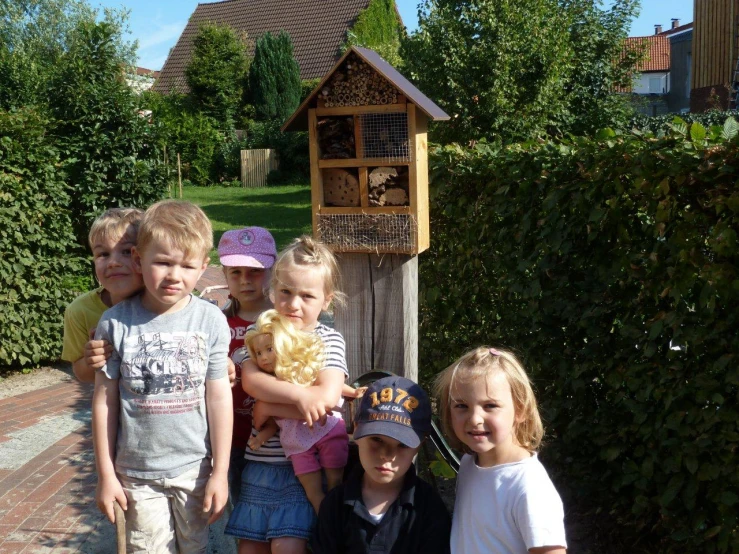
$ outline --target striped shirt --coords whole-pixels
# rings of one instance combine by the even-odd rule
[[[348,372],[345,355],[345,342],[343,336],[337,331],[319,322],[313,331],[321,338],[324,345],[324,351],[326,358],[323,370],[330,368],[340,370],[348,377]],[[245,459],[269,463],[283,463],[288,461],[280,442],[279,430],[274,436],[269,439],[256,451],[246,448]],[[249,359],[248,349],[243,348],[243,360]],[[252,428],[252,436],[256,436],[258,431]],[[247,330],[252,329],[255,325],[251,325]]]

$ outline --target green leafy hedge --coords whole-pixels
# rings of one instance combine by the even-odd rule
[[[613,534],[605,539],[627,551],[692,552],[737,552],[738,541],[739,474],[737,470],[739,375],[739,272],[739,188],[739,140],[736,121],[729,119],[723,128],[677,122],[668,136],[602,134],[597,138],[576,138],[561,142],[532,142],[504,147],[481,143],[469,150],[454,145],[434,150],[431,157],[432,249],[421,257],[421,367],[438,371],[468,348],[485,342],[519,349],[533,376],[548,432],[543,454],[561,489],[569,492],[570,511],[587,514],[580,519],[607,519]]]
[[[57,358],[62,328],[62,311],[74,295],[69,282],[81,271],[81,248],[75,241],[72,225],[69,190],[64,181],[58,151],[51,145],[46,129],[48,122],[33,111],[23,110],[14,113],[0,112],[0,366],[19,366]]]

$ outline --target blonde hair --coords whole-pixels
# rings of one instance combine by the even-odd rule
[[[341,277],[336,258],[327,246],[307,235],[304,235],[293,240],[279,255],[272,269],[271,288],[272,292],[279,286],[279,272],[293,266],[308,266],[321,272],[321,276],[324,284],[324,294],[326,298],[332,297],[332,303],[342,306],[345,302],[345,295],[341,290]]]
[[[442,427],[452,447],[471,453],[454,433],[451,422],[451,413],[454,400],[454,386],[460,382],[469,383],[483,380],[497,372],[501,372],[505,375],[510,386],[514,405],[515,417],[514,437],[518,445],[533,453],[539,448],[544,432],[535,397],[528,375],[520,362],[514,354],[508,350],[491,348],[484,345],[465,354],[439,374],[435,381],[435,390],[439,403]]]
[[[256,337],[267,334],[271,335],[273,340],[273,350],[276,358],[275,375],[278,379],[302,386],[309,386],[314,383],[323,365],[324,359],[324,349],[322,340],[315,334],[298,330],[284,317],[272,308],[263,312],[256,321],[255,326],[246,333],[244,341],[252,359],[257,362],[253,342]]]
[[[141,253],[153,242],[169,244],[173,248],[182,251],[185,256],[196,256],[205,260],[213,246],[213,235],[211,223],[203,211],[197,206],[189,202],[176,200],[165,200],[154,204],[147,209],[145,213],[139,229],[137,244],[137,249]]]
[[[88,234],[88,239],[91,250],[99,239],[119,238],[128,233],[134,243],[136,242],[138,229],[144,215],[144,211],[138,208],[112,208],[105,211],[94,220]]]

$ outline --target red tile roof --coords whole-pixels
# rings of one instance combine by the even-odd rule
[[[141,67],[136,67],[136,74],[139,76],[150,76],[154,78],[158,78],[160,74],[160,71],[157,71]]]
[[[637,66],[636,72],[670,71],[670,41],[668,36],[662,34],[642,37],[630,37],[625,40],[624,47],[625,51],[638,47],[646,43],[647,47],[646,58]]]
[[[250,51],[253,55],[255,40],[267,31],[273,32],[286,31],[292,39],[295,57],[300,67],[301,80],[321,77],[330,70],[340,56],[339,49],[360,11],[368,6],[370,0],[227,0],[218,2],[199,4],[190,18],[186,27],[162,68],[160,76],[152,90],[166,93],[175,90],[186,93],[188,89],[184,73],[192,52],[192,42],[201,24],[208,22],[228,25],[237,31],[247,33]]]

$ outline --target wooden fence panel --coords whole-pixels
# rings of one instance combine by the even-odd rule
[[[255,149],[251,150],[241,150],[241,181],[243,187],[262,187],[267,185],[267,176],[270,171],[278,169],[279,165],[277,151],[270,149]]]

